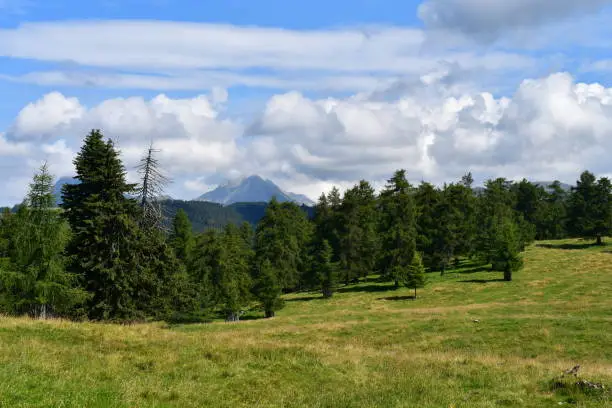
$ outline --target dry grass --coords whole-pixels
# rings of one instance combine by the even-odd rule
[[[468,273],[466,268],[442,277],[432,274],[430,285],[419,293],[419,299],[410,301],[411,290],[393,290],[382,284],[370,282],[347,288],[326,301],[313,294],[288,295],[287,307],[273,320],[249,320],[236,324],[216,323],[205,325],[168,326],[162,323],[126,326],[0,317],[0,407],[331,407],[491,407],[506,406],[525,407],[558,406],[559,402],[585,407],[611,407],[609,395],[551,391],[550,380],[575,364],[582,364],[584,378],[612,385],[612,301],[608,295],[612,284],[612,255],[597,249],[575,250],[534,246],[526,253],[526,268],[510,283],[493,281],[501,276],[487,272]]]

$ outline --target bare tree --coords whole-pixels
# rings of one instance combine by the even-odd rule
[[[158,160],[154,155],[160,151],[153,148],[152,142],[145,155],[141,160],[137,167],[137,171],[140,176],[140,184],[136,191],[137,193],[137,198],[142,209],[142,222],[145,227],[149,228],[166,229],[167,225],[161,201],[164,197],[165,188],[171,181],[162,171]]]

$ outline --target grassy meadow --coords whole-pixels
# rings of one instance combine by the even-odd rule
[[[428,286],[418,291],[418,300],[411,299],[412,289],[398,289],[374,280],[343,288],[330,300],[320,299],[317,293],[300,293],[286,297],[286,306],[273,320],[255,319],[263,313],[251,313],[239,324],[219,322],[208,324],[171,326],[161,323],[127,326],[0,317],[0,407],[446,407],[612,407],[612,393],[566,388],[554,390],[550,382],[565,370],[580,363],[580,377],[612,387],[612,245],[602,248],[586,246],[582,241],[537,242],[525,252],[525,269],[516,274],[510,283],[501,281],[502,275],[470,264],[441,276],[431,273]]]

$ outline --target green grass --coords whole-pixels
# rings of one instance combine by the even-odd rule
[[[582,247],[579,241],[541,242],[529,248],[525,255],[526,266],[510,283],[499,281],[503,276],[468,264],[445,275],[431,274],[429,284],[414,301],[408,289],[393,290],[389,285],[372,281],[344,288],[330,300],[321,300],[316,293],[300,293],[286,297],[286,306],[275,319],[195,325],[169,326],[162,323],[127,326],[0,318],[0,407],[400,407],[556,407],[560,406],[611,407],[612,400],[608,392],[587,392],[571,386],[555,390],[551,384],[564,370],[581,363],[581,377],[612,387],[612,247]]]

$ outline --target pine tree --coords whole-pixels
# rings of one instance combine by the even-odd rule
[[[409,267],[413,259],[416,249],[416,213],[411,186],[406,179],[405,170],[398,170],[388,182],[380,197],[380,203],[381,219],[380,230],[382,237],[382,248],[380,267],[383,274],[395,282],[396,288],[405,278]]]
[[[417,288],[422,288],[425,286],[426,282],[425,268],[422,262],[422,258],[419,252],[415,252],[414,256],[404,278],[404,285],[409,288],[414,288],[414,298],[416,301],[417,295]]]
[[[277,279],[278,274],[274,270],[269,260],[264,260],[257,272],[256,282],[253,289],[255,296],[259,299],[263,306],[266,318],[274,317],[276,311],[281,309],[284,305],[281,296],[282,291]]]
[[[195,241],[192,226],[187,214],[183,209],[179,209],[173,219],[172,230],[170,236],[170,243],[176,254],[177,258],[183,262],[188,262],[191,253],[195,245]]]
[[[75,276],[66,272],[63,252],[70,237],[69,227],[54,207],[55,201],[53,194],[53,179],[45,163],[34,177],[27,198],[14,217],[5,214],[2,221],[5,238],[4,253],[5,261],[0,264],[0,291],[4,310],[10,313],[25,314],[43,319],[52,316],[66,316],[72,313],[74,307],[84,302],[87,294],[78,287]]]

